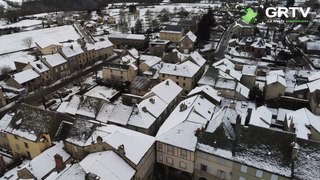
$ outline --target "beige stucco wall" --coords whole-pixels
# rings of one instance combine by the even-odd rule
[[[136,78],[137,72],[134,68],[130,66],[128,70],[118,69],[113,68],[103,67],[103,79],[106,80],[111,80],[121,82],[121,81],[123,82],[127,81],[131,82]]]
[[[9,145],[14,155],[27,156],[27,151],[30,152],[31,159],[35,158],[37,156],[46,149],[52,145],[51,140],[48,134],[45,134],[42,136],[46,137],[47,140],[46,141],[42,141],[34,142],[21,137],[17,136],[7,133],[7,137],[8,139]],[[28,148],[24,146],[26,142],[28,144]],[[18,144],[18,148],[17,146]]]
[[[266,85],[265,88],[265,100],[270,100],[276,98],[280,97],[278,96],[283,96],[285,92],[285,87],[279,83],[272,83],[274,84]]]
[[[160,39],[165,40],[170,40],[172,42],[177,42],[175,43],[179,42],[179,40],[183,37],[183,33],[181,32],[169,32],[165,31],[163,32],[164,31],[160,32]]]
[[[173,146],[173,153],[171,154],[167,151],[167,147],[168,145],[164,143],[157,142],[157,146],[156,150],[157,154],[157,163],[160,163],[170,167],[172,167],[182,171],[187,172],[192,174],[194,172],[195,156],[194,152],[187,150],[187,156],[186,157],[182,157],[181,154],[181,148]],[[179,165],[182,163],[183,163],[187,166],[184,168],[183,168]],[[172,163],[171,164],[169,163],[168,162],[169,159],[172,159]]]
[[[215,156],[211,154],[200,151],[196,151],[195,171],[195,179],[198,179],[202,177],[206,178],[208,180],[215,179],[219,179],[218,174],[219,170],[225,172],[225,179],[230,180],[231,178],[233,162],[230,160]],[[206,172],[201,170],[201,164],[207,166],[207,170]]]
[[[245,173],[241,172],[241,164],[234,162],[233,165],[232,180],[239,180],[240,177],[242,177],[249,180],[262,180],[260,179],[270,180],[272,175],[272,173],[264,171],[263,170],[262,178],[256,176],[256,172],[258,169],[248,166],[247,167],[247,172]],[[280,176],[278,176],[278,180],[285,180],[290,179],[285,177]]]

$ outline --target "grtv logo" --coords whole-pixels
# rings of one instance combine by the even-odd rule
[[[291,18],[295,18],[297,14],[297,12],[300,12],[303,17],[306,18],[308,15],[310,11],[310,7],[309,7],[305,10],[301,7],[276,7],[268,7],[265,12],[266,16],[269,18],[279,17],[279,18],[283,16],[286,18],[289,18],[291,14]]]

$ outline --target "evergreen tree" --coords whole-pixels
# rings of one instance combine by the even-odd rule
[[[142,21],[139,19],[138,18],[135,24],[135,33],[137,34],[141,34],[142,32]]]

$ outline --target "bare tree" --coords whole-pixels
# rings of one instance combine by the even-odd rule
[[[27,48],[31,48],[33,42],[33,38],[31,37],[26,37],[26,38],[21,41],[23,41],[23,45],[27,47]]]

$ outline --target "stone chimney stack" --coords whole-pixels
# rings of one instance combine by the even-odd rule
[[[117,147],[119,148],[117,149],[118,153],[121,157],[124,157],[125,155],[125,149],[123,144]]]
[[[61,155],[57,154],[54,156],[54,157],[56,165],[56,171],[60,172],[61,171],[66,167],[65,162],[64,164],[63,159]]]

